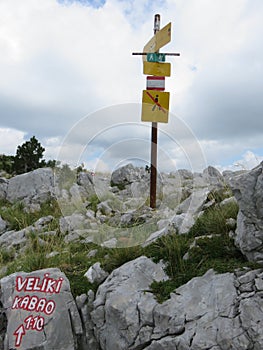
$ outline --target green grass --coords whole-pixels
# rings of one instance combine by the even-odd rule
[[[209,201],[214,200],[216,204],[217,202],[217,204],[222,202],[223,200],[228,198],[232,196],[232,192],[230,188],[227,186],[226,186],[223,188],[218,190],[214,190],[209,193],[207,197]]]
[[[12,248],[12,250],[6,250],[5,248],[0,250],[0,268],[2,264],[2,266],[4,266],[8,264],[8,263],[13,261],[15,257],[15,252]]]
[[[200,236],[208,234],[228,234],[228,229],[227,225],[226,220],[230,218],[236,218],[238,211],[238,205],[235,203],[230,203],[222,207],[218,205],[207,209],[204,214],[199,217],[196,221],[192,228],[190,229],[189,234],[194,237],[196,236]]]
[[[186,283],[194,277],[203,275],[207,270],[212,268],[219,273],[232,272],[236,269],[246,266],[253,268],[259,267],[257,264],[249,263],[247,260],[235,246],[233,241],[228,234],[228,228],[226,222],[228,218],[236,219],[238,211],[238,207],[236,203],[230,203],[224,206],[215,205],[215,206],[206,210],[203,215],[198,218],[188,234],[182,235],[172,235],[161,238],[151,246],[149,248],[150,252],[149,256],[151,256],[155,259],[163,259],[167,266],[166,271],[170,278],[170,281],[160,282],[154,282],[151,287],[159,302],[166,300],[175,289]],[[189,250],[190,245],[196,237],[212,235],[211,237],[198,238],[196,246]],[[187,250],[189,255],[187,260],[183,258]]]
[[[61,212],[57,201],[53,200],[42,204],[40,210],[33,212],[29,212],[25,211],[24,205],[20,202],[13,204],[3,200],[0,204],[0,214],[3,219],[8,222],[10,230],[21,230],[31,225],[41,218],[47,216],[51,215],[55,218],[59,218],[61,216]],[[54,220],[53,224],[56,225],[56,220]]]
[[[203,275],[208,270],[212,268],[218,273],[233,272],[236,268],[241,268],[245,266],[253,268],[260,267],[257,264],[249,263],[239,250],[235,247],[232,239],[225,235],[216,236],[211,238],[205,238],[199,239],[196,247],[192,248],[189,252],[189,256],[188,260],[184,260],[183,257],[187,247],[187,236],[190,243],[190,236],[186,234],[185,241],[182,242],[182,238],[179,236],[171,236],[168,240],[161,237],[155,244],[157,250],[159,246],[162,252],[163,260],[167,264],[166,271],[170,278],[170,280],[162,282],[156,282],[152,283],[151,287],[159,302],[162,302],[169,298],[171,292],[175,291],[176,288],[186,283],[194,277]],[[178,247],[174,252],[171,248],[171,246]],[[155,252],[153,255],[156,257]]]
[[[46,241],[46,245],[39,244],[38,235],[31,233],[28,246],[26,250],[19,258],[7,260],[6,254],[4,255],[0,253],[0,268],[1,266],[1,256],[3,257],[2,261],[8,266],[7,275],[19,271],[29,272],[41,269],[55,267],[59,268],[66,275],[70,282],[72,292],[74,296],[86,293],[90,289],[96,290],[97,286],[88,282],[87,278],[84,275],[88,268],[97,261],[102,259],[106,254],[105,249],[104,249],[93,244],[86,244],[74,243],[66,244],[59,235],[50,237]],[[100,250],[95,258],[88,258],[87,255],[90,250],[95,247]],[[59,253],[51,258],[47,258],[47,254],[55,251]]]
[[[102,266],[106,271],[111,272],[115,269],[129,261],[133,260],[139,257],[144,254],[144,249],[140,246],[133,246],[135,247],[131,247],[119,248],[109,249],[108,254],[108,258],[103,262]]]
[[[91,196],[90,195],[89,200],[90,204],[89,204],[88,208],[94,211],[96,215],[98,209],[97,208],[97,207],[100,202],[100,200],[96,194],[95,194]]]

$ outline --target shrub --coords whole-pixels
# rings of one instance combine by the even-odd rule
[[[27,141],[20,146],[17,147],[16,155],[14,158],[14,170],[16,174],[20,174],[37,169],[38,168],[45,166],[45,162],[40,162],[40,158],[41,160],[43,158],[43,154],[45,150],[41,145],[39,141],[34,136],[32,137],[31,137],[29,141]]]

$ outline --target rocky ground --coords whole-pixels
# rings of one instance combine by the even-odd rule
[[[130,165],[117,169],[112,175],[98,174],[92,175],[86,172],[75,174],[44,168],[8,179],[0,178],[0,277],[0,349],[62,350],[67,349],[137,350],[144,349],[154,350],[165,349],[196,350],[263,349],[263,270],[261,266],[263,262],[263,162],[253,170],[239,173],[226,172],[222,174],[212,167],[205,169],[203,173],[193,173],[184,169],[170,174],[161,174],[158,179],[157,210],[149,209],[149,174],[143,169]],[[170,297],[161,303],[154,290],[169,286]],[[206,251],[202,250],[205,245],[211,248],[214,261],[211,265]],[[223,227],[217,224],[216,214],[229,213],[223,219]],[[81,278],[88,280],[88,285],[79,286]],[[117,253],[119,263],[114,265],[113,261]],[[161,256],[166,243],[167,255]],[[182,256],[172,259],[175,251]],[[182,271],[189,277],[181,276]]]

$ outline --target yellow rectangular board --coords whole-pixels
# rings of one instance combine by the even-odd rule
[[[149,53],[158,51],[159,49],[167,44],[171,41],[171,22],[164,27],[160,30],[156,32],[156,33],[143,48],[143,52]],[[147,58],[146,55],[143,55],[143,61],[146,61]]]
[[[169,103],[170,93],[168,92],[163,92],[152,90],[143,90],[142,103],[142,109],[141,120],[145,122],[157,122],[168,123],[169,107]]]
[[[168,76],[168,78],[171,74],[171,64],[169,63],[150,62],[148,62],[144,61],[143,64],[143,74],[149,75],[162,76]]]

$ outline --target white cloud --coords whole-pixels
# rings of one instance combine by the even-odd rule
[[[6,101],[10,100],[10,106],[4,106],[13,110],[11,114],[15,114],[14,105],[18,108],[17,113],[30,109],[34,110],[35,115],[24,119],[25,129],[33,129],[31,124],[32,118],[37,118],[39,126],[48,122],[42,116],[51,112],[61,118],[66,115],[66,127],[87,113],[97,108],[113,103],[137,99],[137,81],[133,78],[137,74],[139,83],[141,75],[139,61],[131,55],[133,49],[142,44],[138,44],[138,38],[132,31],[131,27],[120,10],[114,2],[107,2],[102,9],[94,9],[90,7],[80,6],[75,3],[70,6],[62,6],[54,0],[47,0],[43,2],[11,0],[0,4],[0,20],[4,19],[1,31],[0,44],[4,50],[0,60],[0,70],[2,78],[0,82],[1,97]],[[3,122],[7,122],[3,114]]]
[[[77,163],[85,147],[89,145],[86,162],[92,164],[107,150],[108,159],[104,160],[106,169],[124,158],[130,146],[126,141],[132,138],[132,151],[139,158],[147,158],[149,146],[142,148],[140,142],[149,139],[150,133],[140,121],[141,90],[145,88],[145,77],[142,73],[141,57],[132,56],[132,52],[140,51],[153,34],[153,14],[160,12],[162,26],[172,21],[172,42],[161,51],[180,52],[182,56],[166,59],[172,63],[172,76],[166,79],[166,89],[171,92],[170,103],[171,114],[169,124],[159,126],[161,131],[168,133],[172,137],[166,138],[160,133],[160,147],[179,168],[191,164],[195,169],[204,164],[219,164],[225,166],[240,158],[248,150],[254,150],[262,147],[262,70],[263,51],[261,41],[263,33],[262,24],[263,3],[259,0],[234,0],[230,2],[226,0],[153,1],[143,0],[109,0],[101,7],[83,6],[76,1],[66,7],[55,0],[36,1],[32,0],[11,0],[0,2],[0,99],[1,119],[0,128],[20,130],[20,139],[12,134],[15,150],[18,140],[24,141],[25,135],[36,135],[46,149],[45,156],[52,159],[60,152],[66,133],[68,138],[66,145],[66,159]],[[116,104],[134,102],[138,107],[123,110],[114,116]],[[109,105],[112,113],[101,114],[100,118],[94,118],[97,110]],[[119,124],[131,122],[142,124],[136,129],[121,128]],[[78,121],[86,115],[91,115],[91,119],[85,125]],[[174,115],[179,115],[186,124],[174,122]],[[160,161],[160,166],[166,169],[167,160],[165,155]],[[120,142],[124,142],[122,150],[115,146]],[[135,146],[134,137],[141,141]],[[82,127],[76,129],[79,122]]]
[[[22,131],[12,129],[4,128],[0,128],[0,153],[2,154],[11,155],[15,155],[16,151],[18,145],[22,144],[24,142],[25,134],[26,133],[20,132]]]

